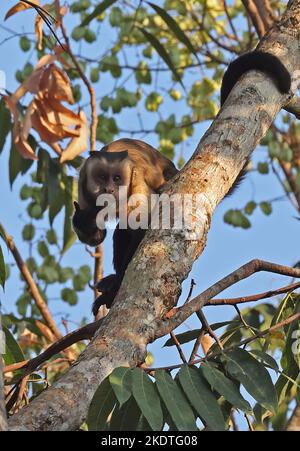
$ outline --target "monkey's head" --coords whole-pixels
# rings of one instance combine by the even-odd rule
[[[90,197],[96,201],[97,197],[101,194],[112,194],[118,202],[119,187],[124,186],[129,189],[131,183],[132,163],[128,156],[128,152],[126,151],[115,152],[93,151],[85,162],[86,181],[87,181],[86,189]]]

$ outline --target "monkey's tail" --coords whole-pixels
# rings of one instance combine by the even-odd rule
[[[222,106],[233,88],[241,76],[248,71],[253,70],[258,70],[263,72],[270,76],[276,84],[277,87],[282,94],[289,92],[291,85],[291,78],[290,74],[286,68],[276,56],[260,51],[254,51],[240,56],[229,65],[223,77],[221,89],[221,106]]]

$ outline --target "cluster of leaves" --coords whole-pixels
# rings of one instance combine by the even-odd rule
[[[269,408],[259,401],[250,388],[244,387],[258,403],[253,408],[256,429],[266,430],[270,425],[274,429],[283,430],[287,422],[288,407],[291,400],[299,396],[300,360],[299,336],[297,332],[300,328],[300,321],[298,320],[267,335],[265,339],[256,339],[247,344],[250,354],[269,370],[273,372],[272,379],[275,383],[276,396],[278,400],[275,411],[270,416]],[[299,295],[289,293],[280,303],[278,307],[270,304],[262,304],[241,311],[242,323],[239,315],[231,321],[212,324],[211,328],[215,331],[226,326],[225,332],[220,336],[220,340],[225,349],[235,349],[243,341],[259,335],[263,331],[285,320],[299,311]],[[183,345],[196,339],[201,331],[197,329],[177,335],[178,342]],[[212,354],[219,353],[218,345],[214,344],[210,350]],[[174,340],[169,339],[164,346],[175,346]],[[281,356],[280,363],[271,356],[277,355],[279,350]],[[249,369],[245,370],[245,374],[252,375],[251,364]],[[254,366],[252,379],[261,382],[255,375]],[[259,387],[263,390],[263,386]]]
[[[271,426],[276,430],[282,430],[286,425],[289,402],[299,391],[299,340],[295,341],[295,331],[299,330],[300,324],[299,320],[281,328],[264,339],[258,338],[261,331],[275,325],[299,311],[299,296],[287,295],[277,308],[269,304],[263,304],[251,309],[246,309],[241,312],[243,321],[238,316],[231,322],[213,324],[211,329],[216,330],[228,326],[220,338],[225,350],[220,350],[216,344],[211,348],[210,352],[200,365],[182,365],[177,373],[162,369],[155,371],[153,377],[141,369],[117,368],[104,380],[97,390],[91,403],[87,423],[89,430],[107,431],[152,430],[156,431],[163,430],[193,431],[204,428],[208,430],[224,430],[230,428],[230,415],[232,408],[253,416],[256,430],[266,430]],[[175,336],[179,343],[183,345],[197,339],[201,331],[193,330]],[[242,339],[248,338],[258,335],[257,339],[248,344],[249,350],[239,348]],[[272,354],[281,347],[282,357],[279,365]],[[257,404],[251,405],[244,397],[247,392]],[[176,345],[172,337],[164,344],[168,347]]]
[[[43,324],[30,317],[16,318],[13,314],[2,315],[2,325],[5,338],[5,351],[3,355],[3,359],[5,366],[11,365],[28,360],[32,357],[32,351],[38,354],[42,351],[44,347],[49,345],[43,333]],[[69,367],[65,360],[65,355],[62,353],[57,353],[51,359],[47,361],[48,368],[46,378],[38,371],[31,374],[30,383],[28,387],[31,400],[47,387],[50,383],[52,384],[59,376],[63,372]],[[22,370],[13,372],[13,376],[7,375],[5,385],[10,387],[19,381],[22,374]],[[79,354],[84,350],[85,346],[83,342],[73,345],[73,350]],[[56,364],[52,367],[51,362]]]
[[[209,430],[221,431],[226,429],[228,425],[231,407],[238,409],[246,413],[252,413],[251,405],[242,397],[239,387],[240,383],[264,408],[274,412],[277,406],[277,396],[270,375],[263,365],[253,356],[245,350],[238,349],[233,351],[223,353],[218,362],[207,361],[199,367],[192,365],[183,365],[174,378],[167,370],[155,370],[154,383],[143,369],[118,368],[101,384],[95,394],[90,407],[88,419],[89,430],[149,430],[160,431],[168,425],[170,430],[189,431],[195,431],[201,428],[199,421]]]
[[[278,163],[288,164],[292,169],[292,174],[294,181],[296,192],[300,190],[300,151],[298,142],[300,138],[300,125],[290,121],[285,117],[289,125],[288,131],[283,133],[280,138],[271,129],[262,140],[261,145],[266,147],[268,151],[268,157],[267,161],[258,161],[256,168],[256,172],[264,177],[273,171],[274,166]],[[224,216],[224,222],[233,226],[248,229],[252,225],[249,217],[259,208],[262,213],[267,216],[271,215],[273,211],[273,205],[277,199],[258,202],[252,200],[247,203],[243,209],[233,209],[226,212]],[[287,194],[292,193],[292,189],[287,179],[281,181]]]

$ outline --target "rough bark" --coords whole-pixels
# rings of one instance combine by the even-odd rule
[[[116,366],[135,366],[145,359],[147,343],[151,342],[161,324],[163,315],[176,304],[181,291],[181,282],[188,277],[193,263],[204,249],[212,215],[216,207],[228,191],[251,153],[267,131],[278,112],[288,101],[287,96],[281,96],[273,83],[263,74],[251,71],[240,80],[232,92],[222,110],[202,139],[190,161],[166,189],[168,193],[191,194],[195,195],[201,193],[201,213],[193,215],[193,221],[199,225],[201,230],[199,238],[192,241],[184,239],[183,232],[166,230],[148,231],[128,269],[120,290],[112,308],[93,340],[79,359],[61,379],[38,397],[9,421],[10,429],[17,430],[74,430],[84,421],[91,398],[99,384]],[[300,68],[298,39],[300,28],[300,0],[290,2],[290,7],[282,19],[264,38],[260,48],[278,56],[291,73]]]

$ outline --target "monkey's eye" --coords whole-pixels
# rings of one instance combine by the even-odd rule
[[[113,181],[117,183],[121,181],[121,177],[119,175],[115,175],[113,178]]]

